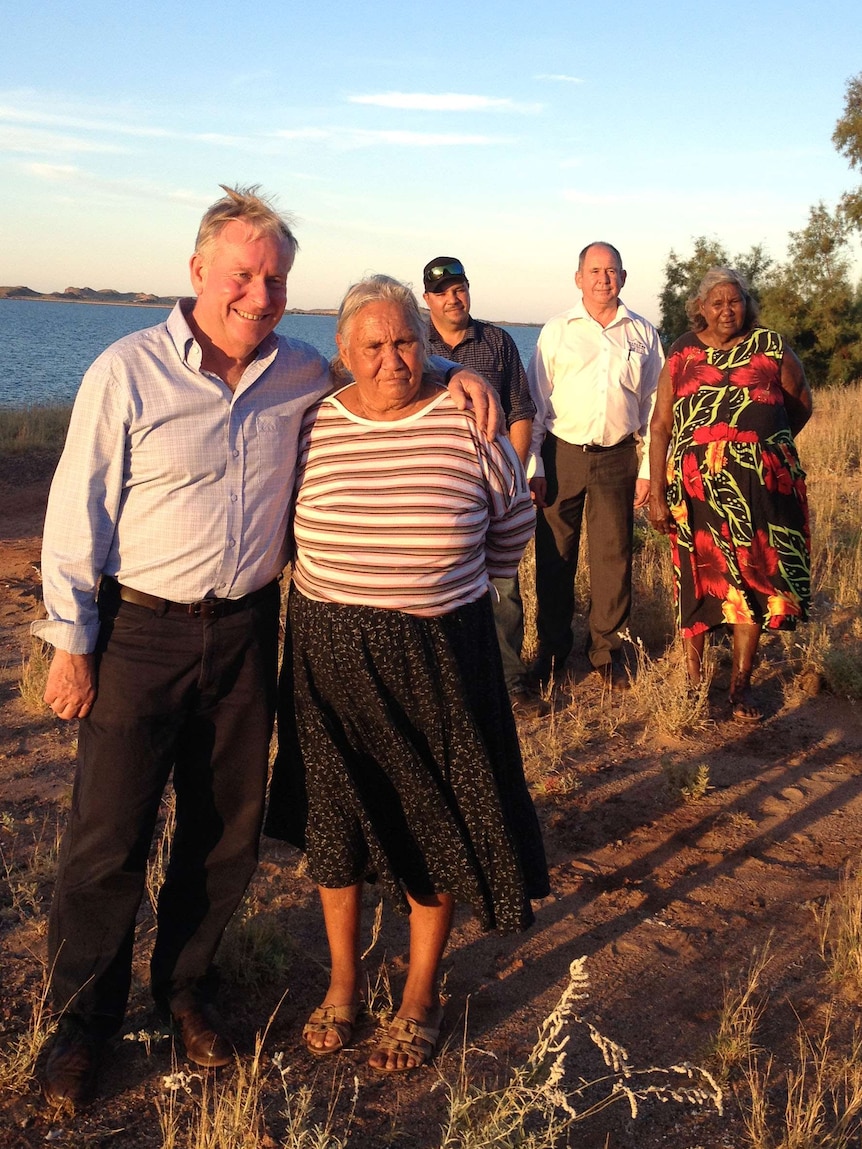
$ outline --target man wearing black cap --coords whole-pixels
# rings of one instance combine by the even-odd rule
[[[516,346],[510,335],[500,327],[473,319],[470,314],[470,290],[463,264],[455,258],[443,256],[430,261],[423,269],[424,299],[430,313],[429,342],[431,353],[453,360],[480,373],[497,391],[506,417],[508,436],[524,466],[529,455],[535,405],[530,396],[526,375]],[[527,717],[543,717],[549,713],[549,706],[527,685],[527,671],[520,656],[523,639],[523,610],[517,578],[511,579],[493,579],[498,598],[494,605],[496,626],[506,683],[515,713]]]

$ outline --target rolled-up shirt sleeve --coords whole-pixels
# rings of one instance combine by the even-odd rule
[[[530,477],[543,477],[545,473],[541,451],[547,431],[550,417],[549,403],[552,386],[552,357],[549,346],[551,340],[547,331],[543,329],[527,369],[527,376],[531,398],[535,406],[536,413],[533,419],[530,452],[528,461],[527,472]]]

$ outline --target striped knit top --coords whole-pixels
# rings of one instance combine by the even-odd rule
[[[471,412],[460,412],[444,389],[422,410],[398,421],[371,421],[350,413],[333,394],[307,413],[300,438],[294,530],[296,548],[293,581],[302,594],[319,601],[365,605],[424,616],[442,615],[481,597],[488,589],[489,577],[512,577],[534,528],[534,511],[521,465],[508,440],[489,441],[478,432]]]

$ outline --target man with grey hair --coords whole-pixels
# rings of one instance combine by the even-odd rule
[[[104,1043],[121,1026],[130,987],[135,922],[160,801],[172,771],[177,820],[167,872],[159,896],[150,980],[157,1005],[169,1016],[189,1058],[203,1067],[227,1064],[235,1054],[212,1007],[215,950],[256,866],[275,699],[280,574],[286,562],[299,429],[305,411],[332,388],[328,364],[314,348],[274,333],[286,306],[287,279],[298,247],[287,220],[251,189],[227,191],[204,215],[190,267],[195,299],[180,300],[164,323],[119,339],[89,367],[75,402],[68,437],[51,489],[43,542],[43,581],[47,620],[33,624],[34,633],[55,647],[44,698],[59,718],[80,720],[75,785],[49,923],[48,944],[54,1006],[64,1015],[46,1064],[44,1093],[52,1104],[84,1102],[92,1092]]]
[[[608,686],[629,685],[620,663],[621,632],[627,626],[631,604],[633,529],[634,507],[644,506],[649,496],[649,462],[646,450],[638,464],[638,442],[645,439],[664,356],[654,325],[629,310],[619,298],[627,277],[618,250],[606,242],[593,242],[581,251],[575,281],[583,297],[574,307],[545,324],[527,372],[536,409],[531,449],[532,487],[537,508],[536,555],[537,626],[540,649],[535,673],[542,684],[561,677],[573,643],[574,585],[583,517],[586,513],[590,556],[590,598],[587,655]]]

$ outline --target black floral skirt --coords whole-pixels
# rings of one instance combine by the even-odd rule
[[[525,928],[534,920],[530,900],[549,894],[548,873],[537,818],[526,786],[515,726],[505,688],[489,596],[443,616],[424,618],[390,610],[316,602],[291,589],[279,716],[279,750],[274,767],[265,832],[306,849],[312,878],[325,887],[342,888],[363,879],[377,879],[406,911],[405,890],[418,897],[443,891],[472,906],[484,928],[511,931]]]

